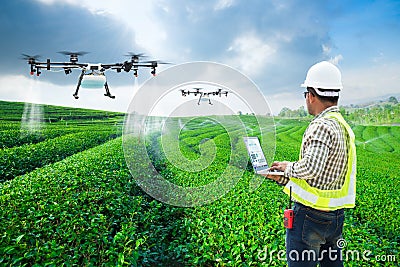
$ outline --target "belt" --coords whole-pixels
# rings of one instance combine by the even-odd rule
[[[330,210],[316,209],[305,205],[299,202],[295,201],[294,203],[300,206],[315,210],[317,211],[329,213],[330,212],[336,212],[340,210],[341,209],[335,210]]]

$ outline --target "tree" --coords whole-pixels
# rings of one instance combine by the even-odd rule
[[[390,99],[388,100],[390,103],[397,104],[398,103],[398,99],[397,101],[396,97],[392,96],[388,98]]]
[[[296,111],[297,115],[297,116],[304,117],[306,117],[308,114],[304,106],[302,106]]]
[[[287,107],[283,107],[279,113],[278,116],[285,117],[290,117],[291,109],[290,109]]]

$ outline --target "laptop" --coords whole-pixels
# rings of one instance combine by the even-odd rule
[[[261,147],[258,137],[243,137],[252,165],[255,172],[255,173],[260,174],[282,175],[284,175],[284,172],[280,171],[271,171],[269,170],[269,166],[267,162]]]

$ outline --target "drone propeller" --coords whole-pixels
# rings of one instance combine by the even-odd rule
[[[71,51],[59,51],[58,53],[66,55],[76,55],[78,56],[87,54],[90,52],[81,51],[77,52]]]
[[[33,56],[25,54],[22,54],[22,55],[21,59],[29,61],[28,62],[28,64],[35,64],[36,60],[38,60],[40,57],[40,55],[35,55]]]
[[[70,56],[70,60],[72,63],[76,63],[78,60],[78,56],[82,56],[83,55],[88,54],[88,52],[81,51],[77,52],[65,51],[59,51],[58,53],[65,55],[69,55]]]
[[[128,52],[125,56],[129,57],[131,58],[131,62],[136,63],[138,63],[140,58],[148,57],[143,53],[138,53]]]
[[[149,60],[151,61],[146,61],[142,63],[150,63],[154,66],[157,67],[157,65],[162,64],[172,64],[172,63],[160,61],[161,60]]]
[[[156,67],[158,67],[158,65],[163,64],[172,64],[168,62],[164,62],[159,60],[153,60],[149,61],[142,62],[144,63],[150,63],[152,68],[151,74],[154,76],[156,75]]]
[[[148,57],[143,53],[138,53],[130,52],[126,52],[128,53],[124,56],[135,57]]]
[[[27,54],[22,54],[22,55],[21,59],[29,61],[28,62],[29,65],[30,63],[30,74],[32,75],[36,72],[38,77],[41,73],[40,70],[41,69],[36,67],[36,60],[40,58],[40,55],[36,55],[32,56]]]
[[[27,54],[22,54],[23,58],[22,56],[21,59],[26,60],[36,60],[40,58],[40,55],[36,55],[32,56]]]

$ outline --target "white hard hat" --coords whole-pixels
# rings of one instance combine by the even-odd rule
[[[327,61],[323,61],[314,65],[308,70],[306,78],[303,84],[301,84],[301,87],[310,87],[314,88],[319,95],[326,96],[338,96],[340,89],[343,89],[341,78],[341,73],[339,69],[333,64]]]

